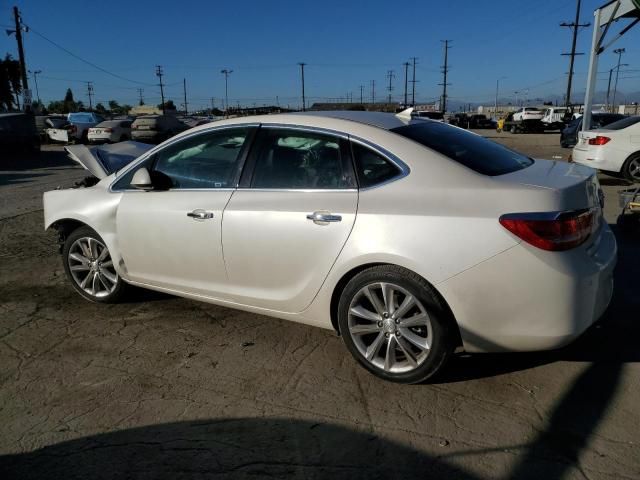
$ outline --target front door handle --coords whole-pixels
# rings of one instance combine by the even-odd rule
[[[312,220],[316,224],[325,225],[331,222],[339,222],[342,220],[342,216],[338,215],[331,214],[330,212],[322,211],[317,211],[309,214],[305,217],[309,220]]]
[[[197,209],[187,213],[187,216],[192,218],[196,220],[201,220],[212,219],[214,216],[213,212],[211,212],[201,209]]]

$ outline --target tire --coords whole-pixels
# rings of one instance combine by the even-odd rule
[[[515,126],[511,126],[510,131],[512,134],[516,134],[517,132],[518,131],[516,126],[514,125]]]
[[[376,376],[388,381],[410,384],[422,382],[441,371],[456,347],[457,329],[448,309],[438,295],[426,281],[416,274],[399,266],[383,265],[369,268],[361,272],[349,281],[342,293],[338,306],[338,321],[343,340],[348,350],[361,365]],[[394,317],[401,310],[399,318]]]
[[[622,172],[625,178],[630,181],[636,183],[640,183],[640,151],[631,155],[625,162],[622,169]]]
[[[101,237],[92,229],[85,226],[77,229],[70,234],[65,241],[62,254],[64,269],[75,290],[83,297],[90,301],[100,303],[116,303],[122,299],[128,287],[115,270],[111,261],[110,253]]]

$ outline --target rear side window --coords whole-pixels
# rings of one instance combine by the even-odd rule
[[[397,176],[401,171],[387,159],[372,150],[357,143],[353,142],[352,147],[357,173],[360,188],[365,188],[374,186],[385,182]]]
[[[440,123],[432,122],[426,122],[399,127],[390,131],[415,141],[479,173],[490,176],[496,176],[516,171],[530,166],[534,161],[530,158],[480,136],[467,131]]]
[[[606,130],[621,130],[630,126],[634,125],[640,121],[640,116],[631,116],[633,117],[628,117],[606,125]]]

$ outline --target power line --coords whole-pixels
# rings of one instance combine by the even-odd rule
[[[306,111],[305,87],[305,81],[304,70],[306,63],[302,62],[299,62],[298,65],[300,66],[301,72],[302,95],[302,111]]]
[[[152,84],[145,83],[130,79],[114,73],[99,66],[81,57],[70,51],[61,45],[43,35],[36,30],[32,26],[28,26],[29,31],[34,33],[38,36],[71,56],[84,63],[89,65],[94,68],[104,73],[116,78],[129,82],[148,86],[152,86]]]
[[[392,81],[395,76],[394,70],[388,70],[386,75],[389,81],[389,84],[387,89],[389,93],[388,94],[388,103],[392,103],[392,89],[393,91]]]
[[[443,83],[439,84],[443,86],[443,91],[442,95],[441,108],[442,113],[446,113],[447,93],[447,86],[450,85],[447,81],[447,75],[449,70],[448,63],[448,51],[451,47],[449,45],[450,40],[443,40],[444,46],[444,64],[442,67],[443,79]]]
[[[159,82],[161,97],[161,106],[163,114],[165,114],[165,107],[164,92],[164,88],[162,80],[163,73],[162,66],[157,64],[156,69],[156,74],[159,78]]]
[[[413,71],[411,83],[412,83],[412,107],[415,107],[415,94],[416,74],[416,65],[417,57],[412,57]]]
[[[581,0],[577,0],[576,13],[575,21],[571,23],[563,22],[559,25],[562,27],[568,27],[573,30],[572,39],[572,44],[571,53],[563,53],[564,56],[570,56],[570,63],[568,76],[567,89],[565,99],[565,106],[570,106],[571,102],[571,93],[575,56],[579,55],[583,55],[583,53],[576,53],[576,46],[578,30],[581,27],[586,27],[590,26],[590,23],[582,24],[579,23]]]

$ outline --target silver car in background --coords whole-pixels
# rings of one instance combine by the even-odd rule
[[[412,117],[408,111],[397,115],[371,112],[318,112],[236,118],[196,127],[134,158],[121,159],[117,166],[82,151],[77,159],[101,180],[91,188],[51,191],[44,194],[45,228],[56,227],[61,237],[63,266],[73,287],[87,300],[109,303],[121,300],[129,284],[337,331],[356,360],[371,372],[389,381],[419,383],[441,370],[456,349],[471,352],[551,350],[571,342],[601,316],[611,299],[616,251],[615,238],[601,215],[601,192],[594,170],[580,165],[532,159],[457,127]]]

